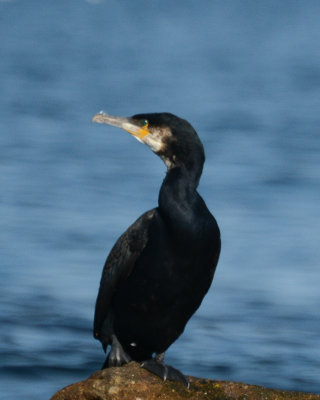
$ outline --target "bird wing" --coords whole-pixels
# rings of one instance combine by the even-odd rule
[[[94,337],[102,341],[102,332],[103,324],[110,310],[110,305],[114,294],[119,283],[127,278],[132,271],[137,260],[146,246],[148,241],[148,231],[150,226],[154,219],[156,208],[148,211],[138,218],[117,241],[108,256],[103,269],[98,296],[97,296],[94,320]]]

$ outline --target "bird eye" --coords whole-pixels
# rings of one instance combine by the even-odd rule
[[[144,126],[148,125],[148,121],[146,120],[142,120],[141,123],[142,126]]]

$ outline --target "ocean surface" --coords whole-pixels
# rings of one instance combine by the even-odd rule
[[[222,253],[212,288],[180,338],[167,352],[167,362],[189,374],[215,379],[240,381],[269,387],[320,393],[320,8],[320,1],[272,0],[191,1],[93,0],[64,1],[0,0],[0,392],[0,399],[44,400],[63,386],[86,378],[103,364],[105,354],[91,332],[95,300],[104,261],[115,240],[141,213],[157,204],[158,191],[165,174],[165,166],[151,151],[127,134],[114,128],[90,123],[92,116],[102,109],[111,114],[128,116],[136,113],[168,111],[187,119],[199,133],[206,149],[206,162],[199,190],[220,225],[222,236]]]

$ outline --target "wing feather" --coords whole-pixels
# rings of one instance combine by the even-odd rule
[[[103,269],[99,290],[96,303],[94,322],[94,337],[102,341],[105,340],[102,336],[102,330],[104,322],[108,316],[113,296],[117,287],[121,281],[125,280],[129,276],[133,269],[137,260],[148,243],[148,232],[155,215],[156,208],[148,211],[138,218],[117,241],[108,256]]]

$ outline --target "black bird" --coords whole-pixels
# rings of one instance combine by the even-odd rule
[[[189,386],[188,381],[180,371],[164,364],[164,353],[173,342],[181,335],[188,321],[200,305],[211,284],[220,253],[220,232],[216,221],[196,189],[201,175],[205,158],[203,146],[195,130],[187,121],[169,113],[156,113],[135,115],[131,117],[114,117],[101,112],[93,117],[94,122],[109,124],[126,130],[141,142],[145,144],[164,161],[168,171],[159,191],[158,207],[148,211],[138,218],[116,242],[105,262],[96,303],[94,322],[94,337],[101,341],[104,351],[111,344],[111,348],[103,367],[120,366],[132,360],[142,362],[141,366],[165,379],[180,381]]]

